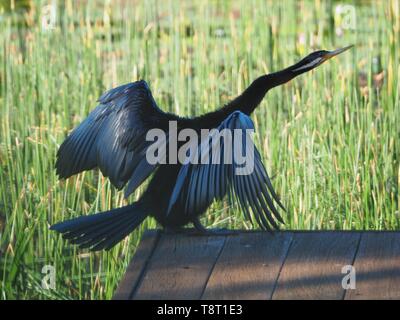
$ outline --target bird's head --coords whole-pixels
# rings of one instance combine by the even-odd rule
[[[331,58],[353,47],[353,45],[351,45],[346,47],[331,51],[322,50],[313,52],[291,67],[291,71],[297,75],[298,75],[311,70],[315,68]]]

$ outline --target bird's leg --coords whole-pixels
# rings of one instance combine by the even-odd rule
[[[192,221],[194,226],[197,231],[198,232],[193,234],[196,235],[208,235],[212,236],[219,235],[223,236],[230,235],[236,235],[239,233],[235,230],[221,229],[208,229],[201,224],[199,217],[195,217]]]
[[[184,233],[185,231],[185,229],[180,227],[171,227],[167,226],[163,228],[163,232],[167,234]]]
[[[209,230],[201,224],[200,219],[197,217],[193,219],[193,224],[196,230],[200,233],[201,233],[205,234],[209,232]]]

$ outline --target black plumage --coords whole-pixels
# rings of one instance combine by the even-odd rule
[[[214,134],[225,130],[245,132],[254,127],[249,116],[260,103],[269,89],[287,82],[297,76],[314,68],[333,56],[348,48],[331,51],[316,51],[294,65],[281,71],[259,77],[238,97],[220,109],[194,118],[186,118],[162,111],[157,105],[146,82],[142,80],[117,87],[103,94],[99,100],[99,104],[89,115],[66,139],[60,147],[57,154],[56,169],[60,178],[67,178],[82,171],[99,168],[117,189],[125,188],[126,198],[153,173],[153,176],[147,188],[139,200],[128,206],[102,213],[81,217],[55,224],[50,228],[63,234],[63,237],[83,248],[94,250],[109,249],[131,232],[148,216],[152,216],[164,227],[177,229],[191,222],[200,232],[208,232],[199,222],[199,218],[215,199],[222,199],[227,195],[238,200],[246,218],[257,223],[263,229],[278,229],[278,222],[284,223],[278,211],[277,206],[284,208],[273,188],[258,151],[255,147],[249,154],[254,164],[254,169],[250,172],[240,175],[236,174],[239,165],[234,162],[224,164],[223,151],[233,155],[239,146],[246,151],[250,146],[246,139],[233,137],[228,143],[221,142],[221,154],[213,157],[219,157],[219,163],[153,164],[149,163],[145,154],[152,142],[145,139],[147,132],[151,129],[160,129],[168,133],[169,121],[176,121],[178,131],[189,127],[199,133],[203,129],[215,129]],[[211,132],[202,143],[196,146],[197,156],[204,150],[208,153],[212,142]]]

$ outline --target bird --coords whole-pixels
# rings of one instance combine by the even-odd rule
[[[87,215],[56,223],[49,228],[58,232],[71,243],[92,251],[109,250],[132,232],[148,217],[153,217],[166,231],[178,232],[191,223],[199,234],[213,234],[219,231],[207,228],[200,223],[200,216],[204,214],[213,201],[228,198],[230,202],[237,200],[245,218],[258,225],[264,230],[271,231],[279,229],[279,225],[284,223],[279,210],[286,210],[273,187],[258,150],[254,147],[249,155],[253,163],[252,170],[239,174],[240,165],[234,161],[225,163],[221,161],[209,162],[189,161],[200,155],[202,150],[209,154],[213,135],[224,130],[246,132],[255,128],[250,116],[260,104],[269,90],[286,83],[298,76],[316,68],[331,58],[351,48],[353,45],[331,51],[321,50],[313,52],[294,64],[282,70],[262,75],[256,79],[238,96],[220,108],[205,114],[189,118],[166,112],[159,108],[147,83],[143,80],[122,85],[105,92],[98,100],[99,104],[89,114],[66,138],[58,149],[55,170],[60,179],[66,179],[81,172],[98,168],[118,190],[125,188],[125,199],[134,192],[144,181],[149,180],[146,188],[138,200],[128,205],[100,213]],[[155,142],[146,137],[151,130],[161,130],[169,135],[170,123],[175,123],[179,133],[186,129],[190,129],[198,133],[204,130],[209,130],[202,141],[190,145],[195,148],[182,156],[187,161],[179,162],[170,161],[155,163],[148,161],[149,148],[154,148]],[[222,154],[234,154],[239,146],[247,149],[251,143],[244,141],[245,134],[220,143],[222,152],[216,156],[216,160],[221,160]],[[163,140],[164,150],[172,142]],[[169,152],[165,157],[171,160]],[[184,143],[180,140],[179,147]]]

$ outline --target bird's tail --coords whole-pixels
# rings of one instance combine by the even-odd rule
[[[92,215],[79,217],[52,225],[49,229],[62,233],[64,239],[68,239],[71,243],[79,245],[80,248],[90,248],[91,252],[104,249],[109,250],[142,223],[148,214],[144,204],[140,202],[135,202],[133,204],[120,208]]]

